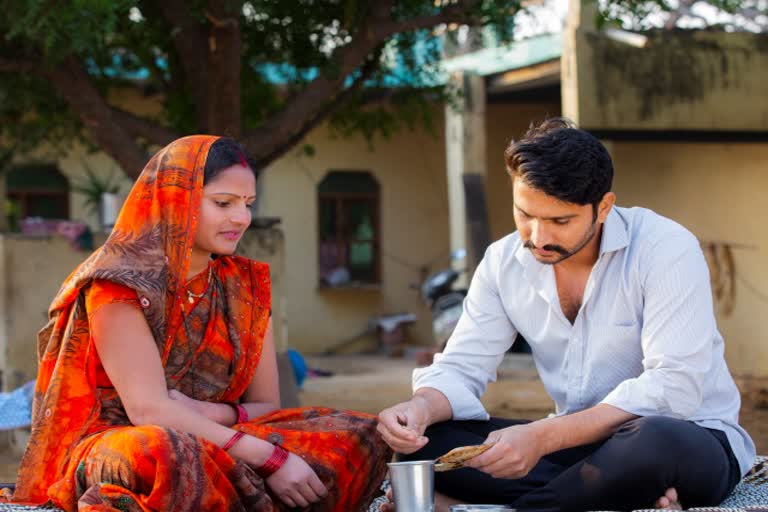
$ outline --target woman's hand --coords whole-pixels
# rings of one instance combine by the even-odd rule
[[[234,411],[232,407],[226,404],[215,403],[197,400],[189,397],[175,389],[169,391],[169,397],[181,403],[188,409],[204,417],[221,425],[230,426],[234,424],[236,420]]]
[[[267,478],[266,482],[279,499],[291,507],[306,507],[313,503],[320,501],[327,493],[327,489],[310,466],[300,457],[291,453],[281,468]]]

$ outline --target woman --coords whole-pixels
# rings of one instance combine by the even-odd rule
[[[376,433],[375,418],[366,414],[318,408],[280,410],[274,346],[271,333],[269,270],[265,264],[232,255],[251,218],[250,208],[255,198],[256,175],[240,145],[229,139],[194,135],[173,142],[152,158],[135,184],[106,243],[69,276],[51,305],[49,324],[38,334],[39,365],[31,438],[20,468],[14,500],[37,503],[49,500],[65,510],[246,510],[267,511],[310,506],[315,510],[356,511],[370,502],[385,472],[389,452]]]

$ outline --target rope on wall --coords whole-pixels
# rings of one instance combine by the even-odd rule
[[[768,303],[768,294],[760,290],[741,275],[737,270],[734,255],[734,250],[744,249],[751,250],[756,250],[757,246],[721,241],[700,241],[710,272],[710,278],[713,295],[718,309],[725,317],[732,314],[735,308],[736,298],[736,286],[737,282],[746,289],[753,293],[760,301]]]

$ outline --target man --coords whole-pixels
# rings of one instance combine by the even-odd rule
[[[725,498],[752,464],[756,448],[747,433],[737,424],[741,398],[725,364],[723,340],[715,325],[707,265],[695,237],[681,226],[644,208],[615,208],[612,190],[613,166],[608,152],[595,137],[558,117],[531,128],[522,140],[511,143],[504,155],[513,186],[514,215],[518,231],[492,244],[475,271],[460,320],[443,353],[435,356],[432,366],[414,371],[412,399],[380,412],[379,430],[388,444],[406,460],[433,459],[457,446],[492,443],[491,449],[469,461],[468,468],[436,474],[437,508],[456,502],[509,504],[520,510],[585,510],[716,505]],[[532,422],[489,418],[479,399],[518,332],[529,342],[542,382],[556,404],[556,416]]]

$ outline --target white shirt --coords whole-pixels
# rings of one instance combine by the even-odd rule
[[[756,449],[749,435],[737,424],[741,397],[724,360],[724,344],[715,322],[708,269],[697,239],[682,226],[647,209],[614,207],[604,223],[599,255],[585,287],[581,308],[573,324],[566,319],[559,303],[553,266],[539,263],[523,245],[517,232],[491,244],[474,274],[459,321],[442,354],[437,354],[431,366],[413,371],[413,390],[424,387],[436,388],[447,397],[455,420],[489,418],[479,399],[496,376],[497,368],[519,331],[530,344],[538,373],[559,415],[577,412],[604,402],[638,416],[659,415],[689,420],[704,427],[724,431],[744,475],[753,464]]]

